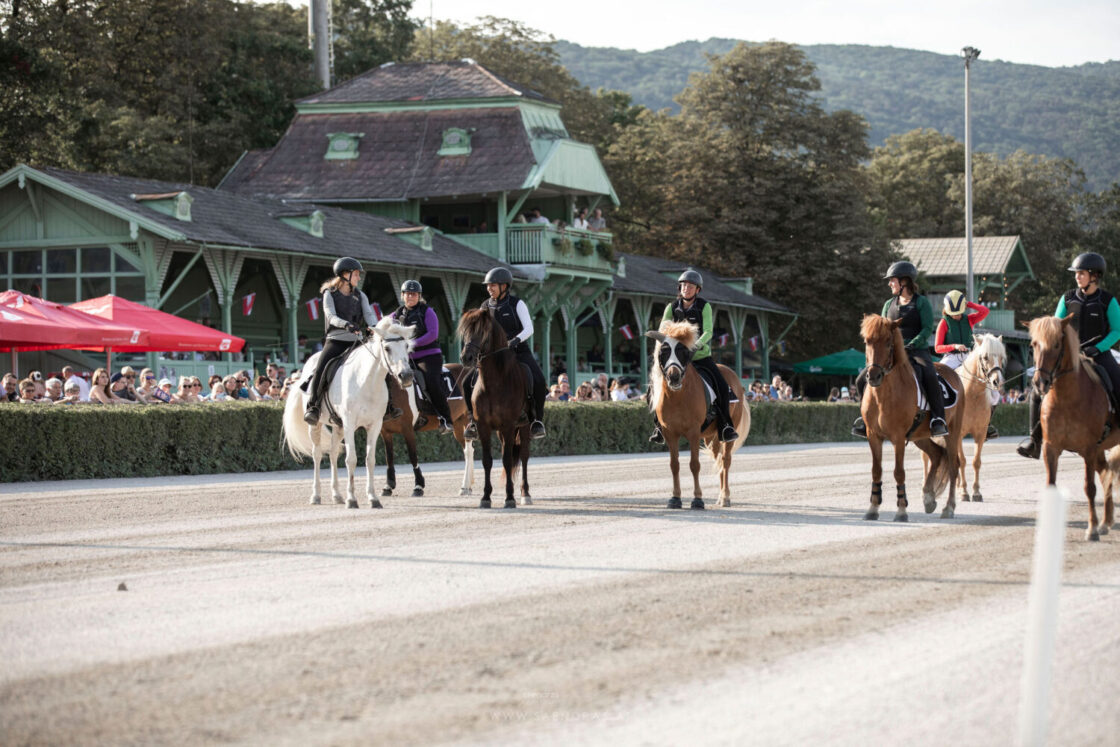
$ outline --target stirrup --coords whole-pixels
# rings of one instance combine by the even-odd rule
[[[418,416],[414,424],[414,428],[418,429],[422,428],[427,425],[428,421],[427,416],[421,413]]]
[[[726,425],[721,431],[719,440],[722,442],[733,442],[738,438],[738,434],[731,425]]]
[[[867,431],[865,422],[863,420],[862,416],[859,416],[854,422],[851,428],[851,433],[858,437],[867,438]]]
[[[664,444],[665,442],[663,434],[660,428],[661,427],[657,427],[649,438],[649,443],[660,444]]]
[[[441,416],[438,416],[438,431],[440,435],[445,435],[454,431],[453,427],[448,420]]]
[[[534,420],[530,427],[530,435],[532,439],[537,439],[544,438],[546,434],[545,426],[541,420]]]
[[[476,424],[472,415],[469,419],[467,424],[464,429],[464,438],[467,440],[476,440],[479,438]]]
[[[989,424],[986,434],[985,439],[988,440],[994,439],[999,437],[998,430],[993,425]]]
[[[318,424],[320,417],[320,409],[318,405],[307,407],[303,418],[305,423],[312,425]]]
[[[944,436],[948,435],[948,430],[944,419],[939,417],[931,417],[930,424],[930,434],[934,437]]]
[[[1032,439],[1028,438],[1017,446],[1016,452],[1023,457],[1034,459],[1039,459],[1041,454],[1041,448],[1040,444]]]

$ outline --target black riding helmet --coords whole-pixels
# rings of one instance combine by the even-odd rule
[[[341,277],[355,270],[362,270],[361,264],[355,259],[348,257],[343,257],[334,262],[333,270],[335,275]]]
[[[505,284],[510,287],[513,282],[512,274],[509,269],[502,267],[498,267],[490,270],[485,277],[483,282],[488,285],[492,283],[501,284]]]
[[[1106,270],[1106,262],[1103,256],[1097,253],[1091,252],[1080,254],[1075,258],[1068,270],[1073,271],[1083,270],[1097,273],[1102,276]]]
[[[898,261],[891,264],[883,278],[884,279],[909,277],[912,281],[917,278],[918,272],[915,266],[910,261]]]
[[[678,287],[681,283],[688,282],[696,285],[698,289],[702,289],[703,281],[701,274],[693,269],[689,268],[682,273],[678,279],[677,283]]]
[[[407,292],[414,292],[422,294],[423,292],[421,283],[417,280],[409,279],[404,282],[401,286],[400,291],[401,295]]]

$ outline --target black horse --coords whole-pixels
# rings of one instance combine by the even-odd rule
[[[458,326],[458,335],[462,343],[461,360],[464,367],[478,371],[472,395],[472,407],[482,449],[482,462],[485,474],[484,492],[479,508],[490,508],[492,491],[491,468],[493,463],[490,438],[491,432],[497,432],[501,446],[506,488],[505,508],[515,508],[513,485],[519,460],[522,473],[521,491],[522,505],[532,505],[527,476],[530,435],[529,420],[524,416],[531,375],[517,360],[513,351],[508,348],[507,338],[502,328],[485,308],[464,312]]]

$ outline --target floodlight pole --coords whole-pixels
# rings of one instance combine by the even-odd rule
[[[973,302],[980,302],[974,294],[973,254],[972,182],[971,150],[970,64],[980,56],[980,50],[969,46],[962,48],[961,53],[965,62],[965,194],[966,270],[966,298]]]

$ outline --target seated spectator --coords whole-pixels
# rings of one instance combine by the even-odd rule
[[[283,399],[285,394],[284,389],[277,380],[270,380],[268,385],[267,396],[262,398],[265,399],[275,401],[279,401]]]
[[[41,372],[37,370],[31,370],[26,378],[34,383],[35,387],[35,393],[36,399],[41,399],[45,394],[44,378]]]
[[[18,401],[20,397],[19,380],[15,375],[9,372],[4,375],[2,380],[3,396],[6,401],[13,402]]]
[[[583,402],[594,401],[593,390],[592,384],[589,382],[584,382],[578,386],[575,394],[572,400],[579,402]]]
[[[558,380],[557,382],[560,389],[559,401],[568,401],[571,397],[571,390],[568,376],[566,373],[558,375]]]
[[[270,395],[270,390],[273,384],[273,380],[267,376],[262,375],[257,377],[255,385],[255,389],[259,399],[264,400],[269,400],[273,399]]]
[[[795,397],[791,385],[787,383],[782,386],[779,395],[780,401],[785,401],[787,402],[794,401]]]
[[[212,386],[208,401],[212,402],[225,401],[231,398],[227,395],[227,389],[220,377]]]
[[[553,384],[550,388],[549,392],[546,396],[546,401],[559,401],[560,392],[560,388],[558,384]]]
[[[840,391],[840,396],[839,401],[849,403],[853,401],[848,387],[842,387]]]
[[[138,404],[140,403],[135,394],[130,391],[130,386],[127,378],[121,373],[115,373],[109,379],[109,394],[114,404]]]
[[[85,402],[89,400],[89,384],[87,380],[77,374],[73,368],[69,365],[62,368],[62,377],[64,384],[64,392],[70,383],[76,383],[79,387],[81,395],[81,401]]]
[[[524,213],[518,213],[516,217],[511,221],[515,224],[525,224],[528,222]]]
[[[207,390],[212,391],[213,387],[216,382],[221,383],[223,379],[222,375],[214,374],[209,377],[207,385]]]
[[[136,391],[138,398],[142,401],[149,403],[161,400],[155,399],[155,392],[157,389],[157,379],[151,368],[146,368],[141,371]]]
[[[106,404],[113,404],[113,398],[109,390],[110,378],[108,372],[103,368],[99,368],[95,370],[91,376],[90,402]]]
[[[45,398],[36,397],[36,383],[29,378],[25,378],[18,383],[18,390],[20,395],[17,402],[23,404],[41,403],[45,401]]]
[[[158,383],[157,388],[153,394],[153,401],[158,401],[166,403],[177,403],[176,397],[173,391],[174,382],[167,378],[162,378]]]
[[[601,346],[596,343],[588,350],[586,358],[588,363],[604,363],[604,355]]]
[[[259,395],[253,385],[255,380],[251,372],[246,369],[243,369],[235,374],[239,387],[239,394],[240,398],[254,401],[259,399]]]
[[[584,356],[580,355],[577,359],[577,372],[589,372],[590,370],[588,363]]]
[[[617,378],[611,385],[610,396],[611,401],[626,401],[629,397],[629,384],[620,382]]]
[[[247,399],[247,392],[245,397],[242,397],[242,391],[241,384],[236,375],[232,374],[223,378],[221,382],[223,386],[223,390],[227,399],[232,400]]]
[[[597,382],[592,384],[592,397],[593,401],[607,401],[607,396],[606,392]]]
[[[64,394],[63,398],[57,404],[76,404],[82,402],[81,395],[81,388],[77,382],[71,380],[64,384]]]
[[[280,396],[277,398],[285,402],[290,391],[292,385],[292,381],[293,380],[289,379],[284,381],[280,388]]]
[[[826,402],[833,403],[840,401],[841,391],[838,387],[832,387],[826,399]]]
[[[50,377],[45,383],[45,398],[52,402],[57,402],[63,400],[63,382],[60,378]]]
[[[172,397],[173,402],[182,404],[193,403],[200,401],[194,391],[193,379],[189,376],[181,376],[179,380],[179,385],[177,390]]]

